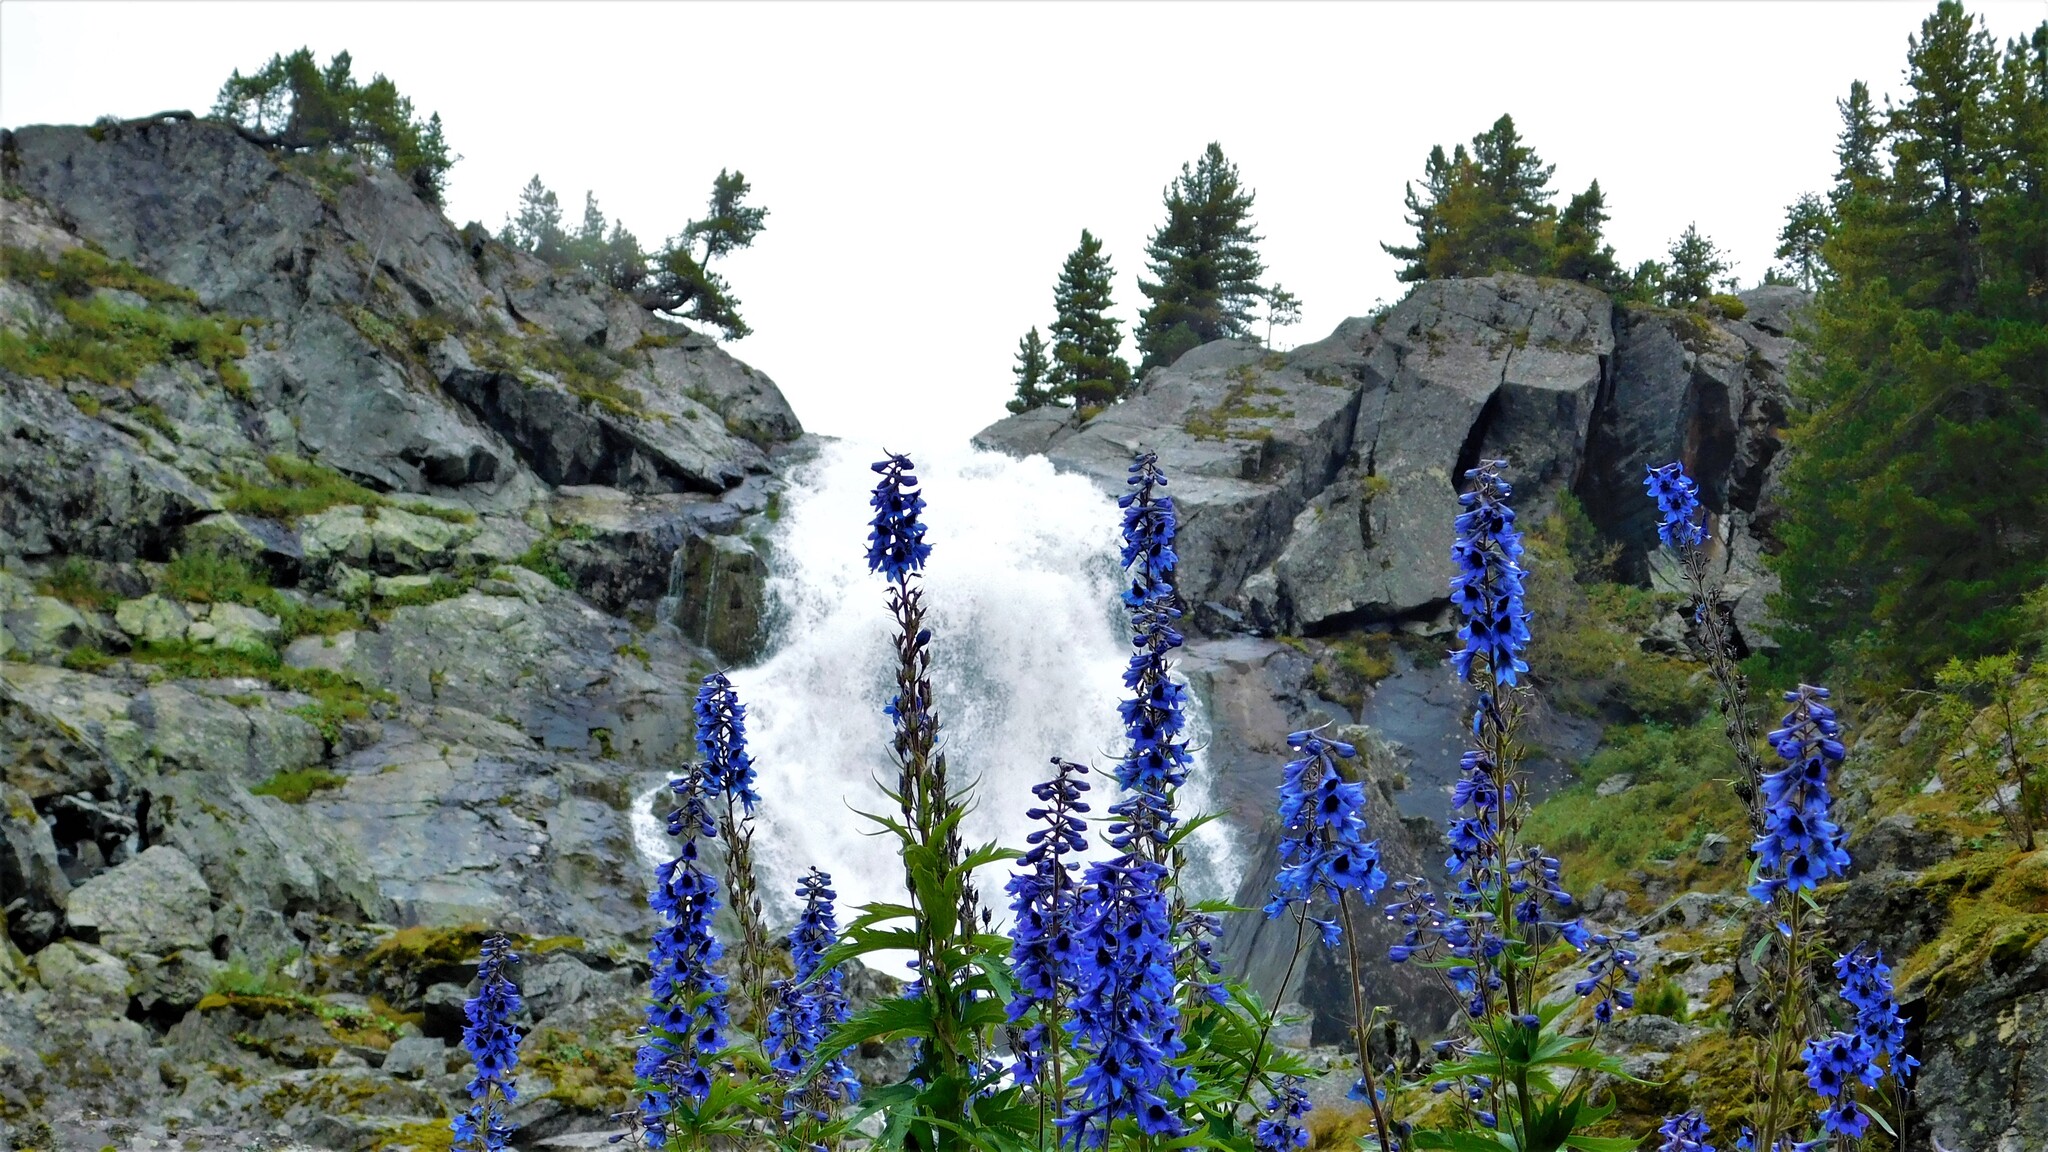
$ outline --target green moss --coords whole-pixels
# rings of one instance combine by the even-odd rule
[[[535,325],[524,324],[521,335],[499,331],[466,333],[470,354],[485,366],[517,375],[535,371],[547,374],[587,405],[601,408],[613,415],[635,419],[647,417],[645,395],[619,381],[626,367],[600,349],[552,335]]]
[[[1740,320],[1747,314],[1747,305],[1738,297],[1732,294],[1718,293],[1709,296],[1707,301],[1708,305],[1729,320]]]
[[[121,600],[119,594],[102,585],[96,568],[91,561],[79,556],[69,556],[36,586],[39,593],[59,599],[79,608],[97,611],[111,611]]]
[[[1313,655],[1316,661],[1310,672],[1310,687],[1326,698],[1344,704],[1355,712],[1361,707],[1370,688],[1393,673],[1392,637],[1385,633],[1354,633],[1329,637],[1317,642],[1300,643],[1300,649]]]
[[[347,782],[347,776],[319,769],[302,770],[280,771],[250,789],[251,794],[276,797],[289,804],[302,804],[317,791],[339,788]]]
[[[132,405],[127,411],[128,415],[139,423],[155,432],[171,443],[178,443],[180,438],[173,423],[165,413],[155,405],[147,402]]]
[[[1272,432],[1264,428],[1241,434],[1233,432],[1232,421],[1292,417],[1291,411],[1275,406],[1256,403],[1252,398],[1255,394],[1284,395],[1284,390],[1256,385],[1259,378],[1255,369],[1247,366],[1236,371],[1235,380],[1214,408],[1199,408],[1191,412],[1183,422],[1184,429],[1198,439],[1268,439]]]
[[[240,330],[251,321],[213,315],[198,308],[196,295],[84,248],[72,249],[53,262],[35,251],[9,247],[0,250],[7,278],[28,284],[57,310],[62,323],[37,326],[25,332],[0,331],[0,365],[19,374],[55,381],[80,380],[126,388],[146,368],[175,359],[187,360],[212,371],[231,395],[247,400],[250,383],[237,362],[248,353]],[[101,294],[103,288],[141,296],[140,307]]]
[[[445,508],[423,502],[397,502],[324,465],[292,457],[273,455],[265,460],[268,482],[233,475],[227,479],[228,493],[224,505],[230,511],[284,521],[315,514],[333,507],[353,505],[366,508],[399,507],[408,512],[456,523],[474,523],[475,515],[465,510]]]
[[[140,646],[132,655],[133,661],[155,668],[160,678],[185,679],[250,678],[311,697],[311,702],[289,710],[314,724],[330,743],[339,738],[339,728],[345,721],[367,717],[371,701],[396,702],[396,697],[387,691],[366,688],[326,669],[300,669],[284,665],[274,652],[254,653],[238,650],[199,647],[183,641]]]
[[[1918,950],[1899,967],[1900,983],[1924,978],[1932,991],[1953,993],[2025,957],[2048,936],[2048,847],[2029,853],[1987,851],[1951,860],[1928,870],[1916,883],[1926,899],[1948,908],[1949,915],[1940,934]]]
[[[588,540],[594,538],[594,531],[586,525],[550,526],[543,536],[511,562],[541,575],[565,590],[574,590],[574,580],[560,562],[557,553],[558,545],[566,540]]]
[[[405,607],[417,607],[429,605],[464,595],[474,587],[476,582],[474,575],[448,576],[435,574],[427,585],[406,588],[392,594],[376,596],[376,614],[381,619],[392,610]]]
[[[447,1120],[429,1120],[405,1123],[378,1134],[370,1148],[370,1152],[449,1152],[453,1147],[453,1133]]]
[[[1737,769],[1717,718],[1707,717],[1684,729],[1647,724],[1610,728],[1601,746],[1579,771],[1579,782],[1547,798],[1533,809],[1523,830],[1524,842],[1544,844],[1565,862],[1566,873],[1583,887],[1598,882],[1611,888],[1640,890],[1635,874],[1654,861],[1670,861],[1669,873],[1681,886],[1712,892],[1736,885],[1744,863],[1739,845],[1746,839],[1747,813],[1730,788]],[[1695,850],[1711,831],[1728,836],[1732,844],[1717,865],[1700,864]],[[1598,796],[1597,785],[1623,773],[1634,779],[1632,787],[1609,796]]]
[[[581,1112],[608,1115],[630,1107],[635,1049],[631,1042],[586,1036],[542,1023],[522,1044],[521,1069],[547,1080],[550,1086],[544,1096]]]

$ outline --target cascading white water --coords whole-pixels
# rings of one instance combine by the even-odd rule
[[[914,452],[933,550],[924,580],[938,714],[952,780],[975,782],[965,840],[1023,846],[1032,784],[1046,778],[1054,754],[1095,766],[1094,815],[1107,813],[1111,770],[1122,746],[1118,706],[1129,648],[1118,560],[1120,515],[1114,501],[1082,477],[1058,474],[1042,456],[1022,460],[964,447]],[[893,811],[874,783],[895,781],[885,703],[893,694],[894,657],[883,581],[864,564],[874,450],[841,442],[828,445],[793,477],[771,543],[771,655],[759,665],[729,673],[747,709],[750,746],[763,799],[755,842],[773,920],[793,914],[795,879],[813,865],[832,873],[844,907],[903,895],[895,842],[859,813]],[[1229,896],[1237,883],[1230,832],[1213,822],[1191,837],[1189,886],[1201,897]],[[640,806],[640,848],[652,859],[672,855],[672,846],[651,814],[652,796]],[[1208,788],[1199,750],[1179,807],[1187,815],[1204,809]],[[1003,870],[983,873],[983,905],[1001,914]],[[1189,726],[1197,750],[1207,742],[1199,706]]]

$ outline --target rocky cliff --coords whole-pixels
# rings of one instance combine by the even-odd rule
[[[330,1147],[397,1147],[439,1125],[462,1080],[452,1039],[479,925],[519,932],[535,955],[524,974],[540,1028],[585,1044],[541,1057],[527,1118],[538,1136],[622,1101],[631,1070],[589,1041],[629,1033],[647,919],[631,823],[636,800],[687,733],[690,686],[705,667],[750,655],[758,640],[761,558],[751,540],[778,485],[770,465],[802,432],[775,384],[691,330],[656,319],[616,293],[448,221],[391,173],[343,161],[271,155],[217,124],[167,121],[96,130],[39,126],[0,134],[6,273],[0,298],[0,752],[7,803],[0,846],[0,1147],[100,1146],[117,1134],[82,1119],[100,1112],[225,1147],[228,1133],[280,1132]]]

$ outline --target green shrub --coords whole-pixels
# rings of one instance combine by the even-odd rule
[[[213,372],[231,395],[248,400],[251,385],[237,362],[249,351],[240,331],[249,321],[212,315],[197,309],[193,294],[82,248],[68,251],[54,262],[31,250],[6,248],[4,258],[7,277],[29,284],[54,304],[62,323],[37,325],[24,332],[0,331],[0,365],[19,374],[53,381],[82,380],[122,388],[133,384],[143,370],[173,359],[190,360]],[[102,288],[131,292],[144,298],[140,307],[98,294]]]
[[[100,611],[111,611],[121,600],[120,595],[101,584],[95,566],[83,557],[69,556],[37,587],[41,594],[65,601],[79,608]]]
[[[1708,297],[1708,304],[1723,316],[1730,320],[1740,320],[1746,315],[1747,305],[1738,297],[1732,294],[1716,293]]]

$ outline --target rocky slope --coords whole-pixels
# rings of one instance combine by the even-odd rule
[[[450,1048],[479,925],[520,933],[536,956],[524,974],[537,1026],[530,1134],[601,1126],[632,1077],[615,1045],[630,1030],[647,919],[631,827],[634,803],[685,736],[694,677],[758,643],[762,559],[751,539],[778,484],[770,466],[803,431],[773,383],[694,332],[653,318],[617,294],[449,222],[390,173],[336,160],[275,157],[216,124],[173,122],[98,129],[35,126],[0,135],[6,277],[0,288],[0,745],[7,811],[0,819],[0,1146],[72,1147],[181,1138],[216,1147],[267,1131],[333,1148],[429,1146],[464,1078]]]

